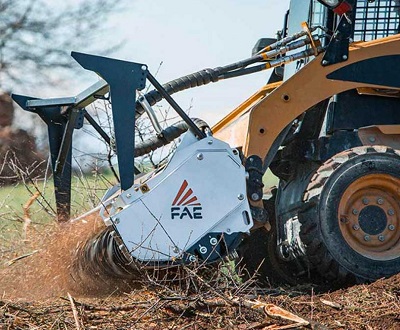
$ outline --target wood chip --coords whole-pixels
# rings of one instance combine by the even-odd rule
[[[333,308],[338,310],[342,310],[343,308],[343,306],[335,302],[330,301],[320,298],[321,303],[322,303]]]
[[[309,322],[302,318],[280,307],[273,304],[265,304],[264,307],[264,311],[267,315],[271,317],[275,317],[295,322],[298,324],[304,325],[308,325],[310,323]]]
[[[77,309],[76,308],[74,300],[70,294],[71,293],[67,293],[69,300],[71,304],[71,308],[73,313],[73,315],[75,322],[76,330],[81,330],[80,322]]]
[[[35,250],[33,251],[28,253],[17,257],[10,260],[5,263],[5,265],[10,266],[16,262],[17,261],[23,259],[32,255],[38,252],[39,252],[39,250]]]

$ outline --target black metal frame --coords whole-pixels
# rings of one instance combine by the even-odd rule
[[[134,165],[135,143],[135,117],[141,114],[136,111],[136,91],[144,89],[147,78],[156,89],[187,124],[192,132],[200,139],[205,137],[205,133],[200,130],[196,125],[149,72],[146,65],[139,63],[123,61],[94,55],[72,52],[71,56],[84,68],[95,72],[104,79],[96,83],[81,93],[74,97],[47,99],[40,99],[24,95],[12,94],[12,99],[25,110],[38,114],[47,125],[52,167],[54,176],[54,182],[58,221],[66,221],[70,218],[71,192],[72,154],[71,150],[74,130],[82,127],[84,118],[88,121],[105,141],[109,144],[111,139],[95,120],[86,112],[85,107],[110,92],[114,130],[121,189],[126,190],[133,186],[134,176],[137,172]]]
[[[367,41],[389,36],[395,34],[400,33],[400,4],[395,4],[390,0],[376,0],[372,2],[366,1],[346,0],[354,9],[347,14],[341,17],[324,55],[321,63],[325,66],[345,61],[348,59],[348,49],[350,40],[359,41]]]
[[[399,14],[395,12],[400,10],[400,4],[393,4],[393,0],[376,0],[372,2],[364,1],[357,1],[354,23],[354,41],[366,41],[380,38],[399,33]]]

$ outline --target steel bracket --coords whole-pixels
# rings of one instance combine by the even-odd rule
[[[38,114],[47,126],[52,168],[54,173],[54,182],[57,213],[59,221],[65,221],[69,219],[70,214],[71,192],[71,166],[72,156],[71,149],[63,147],[67,144],[71,146],[73,129],[76,125],[77,114],[69,115],[62,111],[62,106],[39,107],[33,108],[27,107],[28,102],[32,100],[40,100],[34,97],[13,94],[12,98],[22,109]]]
[[[346,14],[341,17],[337,27],[329,43],[321,62],[322,65],[325,66],[331,65],[342,62],[347,61],[349,56],[349,48],[350,40],[353,35],[354,28],[355,0],[348,0],[347,2],[353,7],[353,11],[348,14]]]

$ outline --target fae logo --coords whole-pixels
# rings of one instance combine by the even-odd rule
[[[191,188],[187,189],[188,187],[188,181],[184,180],[172,204],[171,209],[171,217],[174,221],[174,219],[182,219],[186,217],[190,219],[202,219],[202,212],[201,214],[202,209],[201,204],[193,193]]]

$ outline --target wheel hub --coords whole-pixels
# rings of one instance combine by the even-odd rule
[[[370,235],[377,235],[383,232],[387,226],[388,220],[385,211],[381,207],[373,205],[369,205],[362,209],[359,215],[358,219],[360,226],[361,230]]]
[[[376,260],[390,260],[398,257],[400,250],[400,180],[388,174],[371,174],[362,177],[356,180],[347,187],[341,198],[338,211],[339,227],[344,238],[351,248],[363,256]]]

